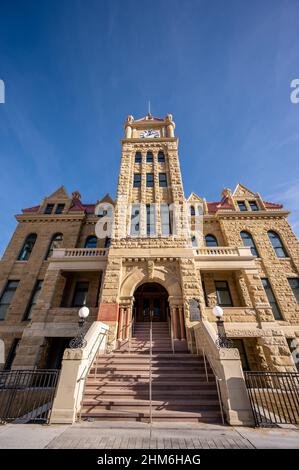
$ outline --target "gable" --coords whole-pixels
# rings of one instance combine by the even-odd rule
[[[196,193],[192,192],[188,198],[187,201],[190,202],[198,202],[202,203],[204,202],[203,198],[199,197]]]
[[[243,185],[239,183],[238,183],[233,193],[233,197],[242,197],[246,198],[248,197],[253,198],[251,197],[256,197],[256,194]]]
[[[65,186],[62,186],[60,187],[50,195],[46,197],[47,200],[52,199],[70,199],[70,198],[67,193],[64,187]]]

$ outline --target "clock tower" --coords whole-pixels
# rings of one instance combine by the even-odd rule
[[[138,120],[129,115],[124,126],[125,134],[122,140],[122,151],[114,216],[114,221],[106,271],[103,285],[98,319],[110,324],[110,331],[114,332],[114,340],[126,340],[130,335],[132,320],[138,321],[147,315],[148,308],[166,321],[167,317],[172,324],[174,338],[178,348],[186,346],[186,332],[185,325],[189,307],[189,301],[201,293],[201,287],[194,263],[190,234],[188,230],[188,211],[183,189],[178,153],[178,138],[174,135],[175,124],[170,113],[163,119],[155,117],[150,114]],[[151,300],[150,291],[154,289],[157,294],[151,293],[157,300]],[[147,307],[147,303],[155,302],[156,307]],[[159,298],[159,289],[164,290]]]

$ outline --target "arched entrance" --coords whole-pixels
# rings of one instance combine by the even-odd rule
[[[134,294],[134,300],[133,312],[136,322],[150,322],[150,317],[152,314],[152,322],[163,322],[167,321],[167,317],[169,309],[168,302],[168,293],[165,288],[161,285],[157,283],[144,283],[137,288]]]

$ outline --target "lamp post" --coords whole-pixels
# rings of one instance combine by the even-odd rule
[[[223,310],[220,306],[216,305],[213,309],[213,313],[215,316],[217,320],[217,326],[218,336],[215,342],[217,347],[220,348],[229,348],[233,347],[233,341],[228,338],[227,339],[226,333],[224,327],[224,320],[222,319],[223,315]]]
[[[79,310],[78,314],[79,318],[78,324],[79,326],[79,330],[77,336],[70,341],[69,346],[72,349],[83,348],[86,346],[87,342],[84,338],[84,332],[83,327],[85,323],[86,318],[88,317],[90,312],[88,307],[84,306],[82,306]]]

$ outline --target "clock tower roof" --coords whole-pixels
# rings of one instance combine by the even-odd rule
[[[147,115],[141,118],[135,120],[135,122],[153,121],[157,121],[162,122],[165,120],[157,117],[155,117],[150,113],[147,114]]]
[[[175,124],[172,119],[172,114],[167,114],[164,119],[153,116],[150,112],[145,116],[135,120],[133,116],[129,115],[125,123],[125,139],[136,138],[174,138],[174,134]]]

